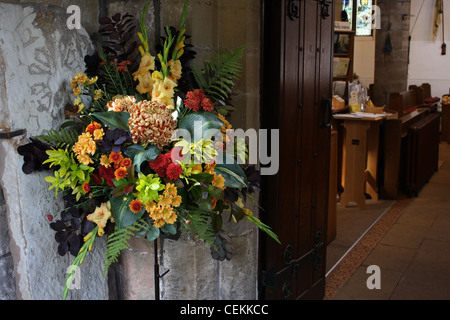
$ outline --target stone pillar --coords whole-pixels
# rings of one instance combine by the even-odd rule
[[[409,44],[408,40],[410,27],[410,0],[378,0],[376,4],[380,7],[381,17],[381,29],[376,30],[375,68],[374,103],[377,105],[384,105],[389,103],[389,94],[392,92],[399,92],[407,90],[408,72],[408,53]],[[383,53],[389,29],[392,41],[392,52],[389,54]]]
[[[93,47],[86,31],[66,28],[68,15],[65,8],[48,5],[32,4],[10,4],[0,3],[0,77],[1,129],[5,130],[26,128],[28,136],[35,136],[55,127],[62,122],[64,105],[73,99],[70,94],[70,81],[75,73],[84,71],[84,55],[93,53]],[[10,140],[2,140],[0,144],[0,182],[6,202],[2,207],[6,208],[6,214],[9,227],[11,257],[14,262],[17,299],[61,299],[67,270],[74,257],[60,257],[57,252],[57,244],[54,238],[54,231],[50,229],[46,214],[58,211],[62,206],[62,202],[54,198],[54,192],[47,190],[49,185],[43,179],[50,173],[40,171],[26,176],[22,171],[23,158],[17,153],[17,147],[27,142],[24,137]],[[102,270],[105,246],[105,239],[101,239],[94,245],[99,248],[87,256],[81,268],[81,290],[72,290],[68,297],[74,299],[108,299],[107,279],[102,276]],[[3,217],[0,225],[6,224]],[[3,227],[0,232],[4,233]]]

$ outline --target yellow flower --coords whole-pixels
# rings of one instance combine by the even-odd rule
[[[159,79],[154,82],[152,94],[152,101],[158,102],[159,103],[165,105],[170,108],[174,106],[173,98],[174,94],[174,89],[177,85],[174,81],[168,78],[163,79],[165,80],[159,80]]]
[[[76,96],[80,95],[82,91],[81,87],[77,86],[73,91],[73,95]]]
[[[150,73],[145,74],[147,75],[138,75],[137,78],[139,80],[139,84],[136,86],[136,90],[141,94],[151,93],[152,92],[153,86],[154,84],[151,76]]]
[[[88,84],[91,85],[97,82],[98,78],[98,76],[94,76],[93,78],[88,79]]]
[[[81,103],[81,97],[80,99],[79,97],[75,99],[73,103],[76,107],[77,106]]]
[[[93,162],[91,158],[86,154],[79,154],[78,156],[77,154],[77,159],[81,164],[86,165],[93,164]]]
[[[85,104],[82,103],[78,105],[77,113],[79,113],[85,108]]]
[[[182,74],[182,68],[180,60],[175,60],[177,61],[171,60],[168,63],[169,69],[170,67],[170,72],[172,80],[178,80],[181,78]]]
[[[93,137],[94,135],[94,140],[101,140],[103,138],[104,134],[104,133],[103,129],[96,129],[94,132]]]
[[[103,95],[101,90],[97,89],[95,91],[95,95],[93,99],[96,100],[100,100],[98,99],[102,98]]]
[[[110,164],[109,157],[105,154],[103,154],[100,159],[100,163],[101,165],[106,167],[107,168],[111,167],[110,166]]]
[[[108,219],[110,219],[112,215],[110,202],[109,201],[106,203],[102,203],[101,206],[96,208],[94,212],[86,217],[86,219],[95,223],[96,223],[99,228],[98,231],[98,236],[100,236],[101,237],[104,233],[104,229],[106,226]]]
[[[89,79],[88,78],[86,74],[82,74],[77,78],[77,82],[80,84],[82,84],[87,83],[85,82]]]
[[[154,70],[155,68],[155,57],[152,56],[149,52],[145,52],[142,56],[140,64],[138,70],[134,73],[133,74],[134,80],[137,80],[138,76],[145,76],[150,73],[149,72],[150,70]]]

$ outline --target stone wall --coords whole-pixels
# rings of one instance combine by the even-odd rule
[[[28,136],[33,136],[55,127],[62,122],[64,104],[71,101],[70,88],[70,81],[74,73],[84,70],[84,55],[92,53],[93,48],[86,30],[68,30],[66,22],[68,16],[64,8],[50,5],[30,4],[10,4],[0,3],[0,80],[0,89],[2,124],[3,130],[25,128]],[[2,284],[15,278],[17,299],[61,299],[67,267],[71,264],[73,257],[66,256],[62,258],[58,255],[54,234],[45,215],[60,210],[63,203],[54,199],[54,192],[47,191],[48,184],[43,180],[47,173],[41,171],[26,176],[22,171],[23,158],[17,153],[17,147],[27,142],[24,136],[8,140],[2,140],[0,144],[0,184],[3,189],[7,220],[2,217],[1,225],[9,224],[10,248],[11,256],[15,266],[13,275],[8,268],[7,278],[2,280]],[[105,241],[97,241],[100,250],[86,258],[81,271],[81,290],[72,290],[70,297],[77,299],[106,299],[108,295],[106,279],[102,277],[102,270],[97,266],[103,263],[102,249]],[[16,298],[12,293],[5,298]],[[0,230],[3,238],[5,227]],[[8,253],[0,257],[8,258]]]

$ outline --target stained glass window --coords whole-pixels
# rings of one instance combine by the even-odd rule
[[[373,10],[372,5],[373,0],[343,0],[343,16],[344,14],[352,26],[353,24],[353,9],[356,5],[356,27],[355,25],[356,32],[356,36],[368,36],[372,35],[372,14]]]

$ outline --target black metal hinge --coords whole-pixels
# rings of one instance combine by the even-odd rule
[[[283,285],[284,288],[286,289],[286,283],[290,281],[295,278],[299,270],[308,264],[308,263],[313,262],[313,269],[315,270],[319,269],[321,262],[321,250],[324,245],[324,241],[321,241],[322,235],[320,231],[315,234],[314,243],[315,243],[314,248],[301,257],[294,260],[290,260],[287,265],[287,258],[290,254],[293,248],[293,245],[288,245],[286,248],[283,259],[286,265],[284,268],[277,272],[262,271],[261,278],[261,283],[263,287],[273,288],[277,288]],[[289,290],[282,290],[288,292]]]
[[[11,138],[18,136],[23,135],[27,132],[26,131],[25,129],[19,129],[21,130],[17,130],[8,132],[1,132],[0,130],[0,139],[2,140],[13,139]]]

